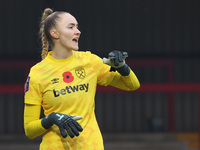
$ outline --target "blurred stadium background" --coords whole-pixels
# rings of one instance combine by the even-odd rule
[[[31,66],[40,61],[41,45],[38,35],[40,18],[44,8],[49,7],[55,10],[61,10],[69,12],[77,18],[82,33],[80,40],[80,50],[89,51],[105,58],[109,52],[113,50],[127,51],[129,55],[127,62],[136,74],[141,82],[141,88],[134,92],[128,92],[120,91],[110,87],[104,88],[98,87],[96,98],[96,113],[98,122],[104,137],[105,145],[106,150],[180,150],[195,150],[199,149],[200,117],[200,8],[200,0],[194,0],[94,0],[36,0],[32,1],[24,0],[8,0],[1,1],[0,10],[0,88],[0,149],[12,150],[37,149],[40,141],[41,137],[31,140],[27,139],[24,134],[23,125],[23,85]]]

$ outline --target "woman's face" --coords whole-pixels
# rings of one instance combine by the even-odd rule
[[[78,41],[81,33],[78,29],[78,24],[76,20],[71,14],[67,13],[64,13],[59,15],[60,18],[58,18],[57,23],[55,30],[57,37],[56,36],[57,41],[60,45],[68,50],[77,50],[79,49],[78,45]],[[55,44],[57,44],[56,42]]]

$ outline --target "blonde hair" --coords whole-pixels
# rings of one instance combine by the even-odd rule
[[[42,42],[42,51],[41,56],[43,60],[47,55],[49,46],[53,47],[54,45],[52,36],[50,34],[50,29],[51,29],[56,26],[56,21],[59,17],[58,15],[62,13],[66,13],[67,12],[63,12],[59,11],[53,12],[53,10],[49,8],[46,8],[43,13],[40,24],[40,32],[39,30],[41,40]]]

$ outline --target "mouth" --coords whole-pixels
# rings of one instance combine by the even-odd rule
[[[75,38],[71,40],[74,41],[72,42],[78,43],[78,38]]]

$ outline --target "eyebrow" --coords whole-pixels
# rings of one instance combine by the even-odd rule
[[[69,23],[69,25],[77,26],[78,28],[78,22],[77,24],[73,23]]]

